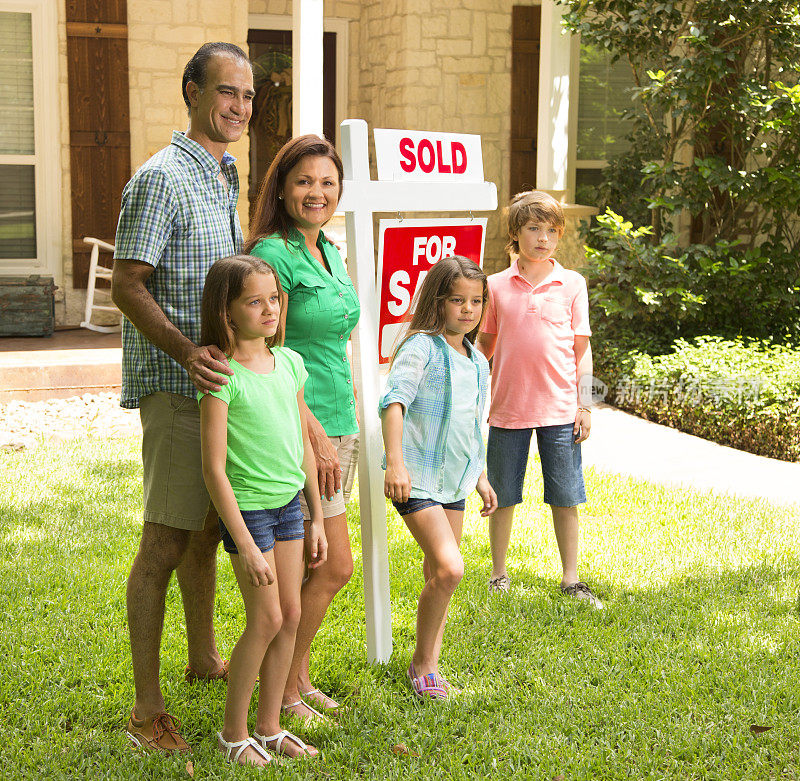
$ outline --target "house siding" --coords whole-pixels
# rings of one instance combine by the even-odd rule
[[[534,5],[520,0],[461,0],[455,8],[423,0],[331,0],[325,3],[325,16],[349,20],[348,63],[348,116],[364,118],[371,127],[426,129],[482,135],[485,179],[496,182],[501,208],[509,196],[511,28],[512,5]],[[227,40],[246,48],[249,14],[292,15],[292,0],[232,0],[221,15],[218,0],[128,0],[131,133],[131,162],[133,171],[169,141],[172,130],[186,128],[187,116],[180,94],[181,71],[186,61],[204,41]],[[84,292],[71,290],[69,138],[66,72],[66,36],[62,7],[59,19],[63,164],[64,252],[65,286],[59,293],[57,316],[59,324],[77,325],[82,318]],[[484,264],[489,273],[504,268],[508,263],[503,249],[506,239],[501,209],[489,216]],[[582,249],[575,233],[577,220],[568,218],[568,232],[558,257],[568,267],[581,263]],[[246,183],[249,171],[247,135],[229,149],[236,157],[241,180]],[[239,213],[246,232],[248,204],[245,197],[240,198]]]

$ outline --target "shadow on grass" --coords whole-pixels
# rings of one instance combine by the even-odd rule
[[[463,546],[467,573],[453,600],[442,655],[442,671],[465,692],[444,706],[418,702],[410,693],[406,672],[414,641],[416,606],[422,583],[422,553],[399,520],[390,514],[389,533],[394,654],[386,665],[368,665],[365,658],[364,604],[356,504],[349,508],[355,560],[355,576],[333,603],[313,650],[313,681],[351,707],[338,730],[286,725],[312,738],[325,754],[314,766],[281,768],[281,777],[368,778],[564,778],[572,779],[797,777],[800,660],[795,602],[800,563],[787,547],[764,559],[713,569],[699,559],[683,567],[670,546],[652,548],[670,577],[631,584],[618,574],[591,573],[607,607],[601,613],[561,596],[552,564],[551,528],[543,511],[539,530],[526,529],[526,544],[538,553],[515,570],[512,592],[505,598],[488,595],[489,552],[484,527],[473,520]],[[3,559],[0,565],[0,649],[10,674],[0,677],[0,718],[6,727],[0,756],[7,778],[186,778],[185,760],[132,757],[121,730],[133,699],[123,587],[139,539],[140,479],[136,458],[92,452],[73,468],[74,480],[57,471],[23,501],[0,500]],[[249,777],[247,772],[225,767],[213,748],[213,732],[221,726],[225,685],[186,685],[182,678],[186,646],[180,598],[173,579],[168,593],[161,678],[170,710],[184,721],[198,775],[207,778]],[[216,620],[220,649],[227,654],[243,628],[241,601],[226,557],[220,556]],[[663,522],[656,512],[642,522],[641,535]],[[774,727],[760,738],[749,734],[751,722]],[[764,530],[780,528],[778,516]]]

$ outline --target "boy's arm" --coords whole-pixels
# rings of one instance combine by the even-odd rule
[[[411,486],[410,477],[404,463],[402,451],[403,415],[403,405],[398,402],[392,402],[381,413],[382,430],[386,455],[386,468],[384,488],[385,496],[399,502],[407,502],[409,497]]]
[[[578,393],[578,408],[574,425],[574,433],[576,443],[584,442],[588,437],[591,429],[591,379],[593,372],[593,363],[589,336],[575,335],[574,340],[574,348],[576,363],[576,369]]]
[[[300,411],[301,428],[304,448],[302,468],[306,478],[303,490],[304,495],[311,517],[304,539],[309,568],[313,569],[324,563],[327,557],[327,541],[324,529],[324,523],[320,499],[316,461],[309,435],[307,417],[310,413],[304,401],[302,387],[297,394],[298,407]]]
[[[497,338],[497,334],[495,334],[480,332],[477,337],[476,342],[476,347],[486,358],[488,360],[492,358],[495,349]]]
[[[255,543],[246,526],[225,470],[227,454],[227,425],[228,407],[225,402],[213,396],[207,395],[200,402],[202,467],[203,475],[208,491],[213,503],[235,543],[245,571],[248,575],[253,586],[265,586],[274,582],[274,576],[262,553]]]

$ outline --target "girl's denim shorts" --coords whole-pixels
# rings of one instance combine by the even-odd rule
[[[571,507],[586,502],[580,444],[575,443],[574,423],[522,429],[507,429],[490,426],[487,447],[487,478],[498,497],[498,508],[521,504],[523,487],[532,432],[536,431],[538,449],[542,468],[544,488],[544,503],[558,507]]]
[[[242,510],[241,513],[247,527],[255,543],[263,553],[273,548],[276,541],[288,541],[304,539],[303,513],[300,505],[299,492],[292,500],[283,507],[271,509]],[[238,554],[237,548],[221,518],[219,524],[224,550],[230,554]]]
[[[433,506],[440,506],[446,510],[453,510],[463,512],[465,508],[465,499],[450,503],[442,503],[432,499],[426,498],[417,498],[411,497],[405,502],[397,502],[392,499],[392,503],[399,514],[402,516],[408,515]]]

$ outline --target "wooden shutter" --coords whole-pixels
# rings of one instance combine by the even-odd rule
[[[541,12],[540,6],[514,6],[512,10],[511,122],[510,195],[536,187],[537,132],[539,89],[539,67]]]
[[[90,251],[81,241],[85,235],[113,242],[119,213],[122,190],[130,176],[130,136],[127,19],[127,0],[66,0],[72,212],[73,260],[73,288],[86,288]]]

